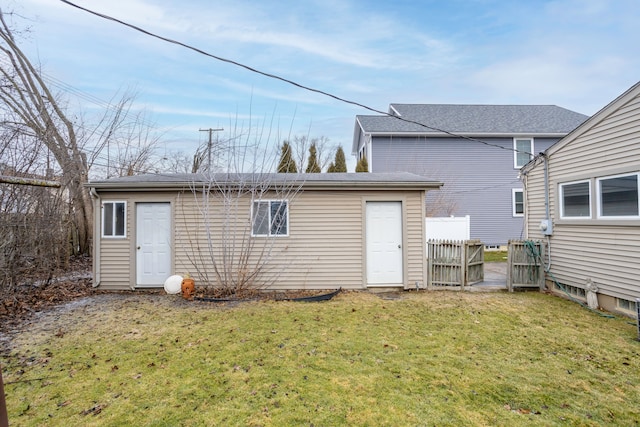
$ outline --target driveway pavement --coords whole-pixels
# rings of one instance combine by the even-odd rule
[[[507,264],[506,262],[484,262],[484,281],[471,286],[472,289],[483,290],[506,290],[507,288],[506,282]]]

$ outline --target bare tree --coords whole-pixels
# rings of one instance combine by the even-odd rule
[[[18,46],[11,30],[5,19],[5,14],[0,10],[0,82],[0,100],[7,111],[5,125],[9,125],[41,142],[45,145],[61,169],[61,184],[69,192],[70,210],[74,226],[74,251],[82,253],[89,253],[92,227],[92,205],[88,193],[83,186],[88,176],[88,165],[79,145],[73,123],[66,115],[57,98],[49,89],[38,70],[30,61]]]
[[[33,277],[49,279],[53,273],[66,265],[68,258],[67,251],[59,249],[67,247],[68,220],[65,195],[59,184],[46,180],[51,178],[33,172],[43,170],[43,156],[41,143],[21,133],[5,128],[0,128],[0,175],[4,178],[0,180],[0,266],[0,293],[11,293],[20,280]]]
[[[228,152],[223,172],[199,174],[193,181],[190,191],[183,194],[180,203],[186,214],[180,216],[196,223],[178,224],[178,241],[183,243],[192,271],[204,282],[216,290],[219,296],[236,295],[272,285],[284,271],[272,267],[271,260],[282,249],[277,245],[278,237],[288,230],[288,210],[302,188],[301,175],[270,173],[277,162],[277,150],[260,149],[263,144],[259,134],[254,141],[249,131],[246,135],[239,135],[229,138]],[[188,214],[195,210],[197,214],[195,220]]]
[[[303,171],[307,169],[309,152],[311,146],[315,144],[317,162],[321,169],[321,170],[325,170],[329,163],[334,149],[329,143],[329,138],[322,136],[315,138],[310,138],[306,136],[294,136],[291,142],[291,146],[293,150],[294,158],[299,171]]]
[[[205,157],[197,150],[195,154],[191,155],[183,151],[167,152],[159,158],[159,160],[154,169],[155,173],[197,173]]]

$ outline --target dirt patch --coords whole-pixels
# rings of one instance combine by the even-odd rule
[[[197,289],[196,296],[211,299],[222,297],[222,301],[187,301],[179,295],[168,295],[162,290],[110,291],[99,290],[93,287],[90,269],[85,265],[54,278],[36,280],[32,283],[18,286],[9,294],[0,294],[0,353],[7,354],[11,352],[13,338],[27,329],[49,335],[62,334],[66,331],[72,329],[80,322],[85,322],[100,313],[109,310],[117,310],[122,304],[133,304],[145,300],[153,299],[155,305],[161,306],[198,307],[206,308],[219,307],[231,307],[244,301],[267,300],[285,300],[322,294],[331,291],[291,291],[285,292],[265,291],[259,292],[255,291],[226,297],[217,290],[202,288]]]

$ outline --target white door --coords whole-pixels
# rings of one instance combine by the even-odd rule
[[[403,285],[402,212],[402,202],[366,202],[366,209],[366,269],[368,285]]]
[[[170,203],[137,203],[136,208],[136,246],[137,287],[152,287],[163,286],[165,280],[171,275],[170,218]]]

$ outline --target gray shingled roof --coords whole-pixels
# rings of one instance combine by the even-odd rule
[[[588,116],[553,105],[465,105],[443,104],[390,104],[390,113],[398,115],[405,119],[423,123],[431,127],[440,129],[453,133],[482,135],[493,134],[563,135],[570,132],[586,120]],[[438,132],[413,123],[409,123],[389,116],[358,115],[357,120],[365,133],[437,133]]]
[[[394,173],[348,173],[292,174],[260,173],[226,174],[227,173],[214,174],[211,181],[219,185],[224,184],[248,184],[260,182],[278,186],[290,184],[305,187],[339,187],[343,188],[354,187],[403,187],[436,188],[442,186],[442,182],[419,175],[406,172],[398,172]],[[106,180],[92,181],[85,185],[98,189],[127,189],[164,188],[176,188],[209,182],[205,175],[199,174],[146,174],[141,175],[113,178]]]

